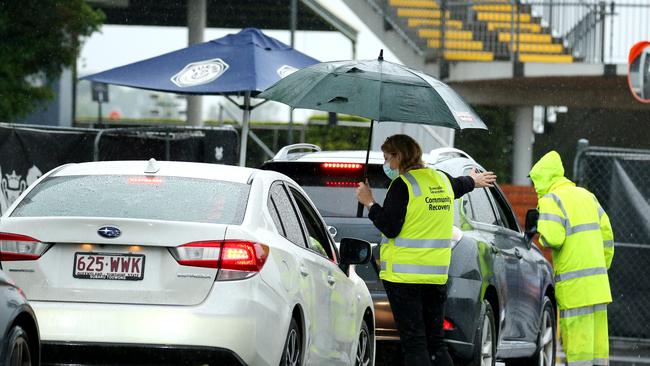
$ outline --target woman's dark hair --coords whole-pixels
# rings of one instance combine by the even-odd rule
[[[407,135],[401,134],[397,134],[388,137],[381,147],[382,151],[389,154],[396,154],[400,156],[400,161],[399,166],[400,172],[405,172],[414,169],[423,168],[424,166],[422,159],[422,151],[420,146],[414,139]]]

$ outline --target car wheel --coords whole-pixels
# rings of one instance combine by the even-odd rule
[[[4,364],[8,366],[32,366],[32,361],[29,343],[29,339],[27,333],[20,326],[16,325],[10,331],[4,343],[3,347],[5,351],[5,357]]]
[[[496,341],[495,322],[492,307],[487,300],[483,300],[481,307],[479,320],[480,320],[474,339],[474,351],[472,359],[468,365],[469,366],[495,366],[496,358]]]
[[[361,326],[359,335],[358,344],[356,355],[356,366],[367,366],[374,365],[373,358],[373,337],[370,332],[365,320],[363,320]]]
[[[282,356],[280,363],[280,366],[298,366],[302,365],[302,337],[300,329],[295,319],[292,318],[285,343]]]
[[[518,359],[507,362],[507,366],[523,366],[527,365],[550,366],[554,366],[555,362],[557,346],[557,340],[556,336],[557,328],[556,318],[553,305],[550,299],[545,296],[544,300],[540,325],[540,333],[537,342],[537,351],[532,357],[525,359]]]

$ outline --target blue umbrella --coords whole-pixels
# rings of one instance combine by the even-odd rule
[[[244,105],[240,106],[243,111],[243,121],[240,151],[240,165],[244,165],[250,115],[250,111],[259,105],[251,106],[250,98],[255,96],[280,79],[302,68],[320,62],[298,51],[274,38],[267,36],[257,28],[246,28],[237,33],[203,43],[194,45],[155,57],[133,63],[81,78],[81,79],[144,89],[184,94],[205,95],[244,95]]]

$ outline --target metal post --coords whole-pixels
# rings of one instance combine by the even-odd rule
[[[600,44],[601,42],[600,49],[600,62],[604,64],[605,56],[605,34],[606,8],[606,4],[603,0],[599,3],[600,11],[600,31],[601,35]]]
[[[582,138],[578,140],[577,146],[576,155],[574,159],[573,172],[573,178],[575,183],[578,184],[581,177],[580,171],[579,171],[581,167],[579,163],[586,150],[589,146],[589,142],[586,138]]]
[[[249,130],[250,114],[251,110],[250,99],[250,91],[246,91],[244,96],[243,117],[243,122],[241,131],[240,146],[240,157],[239,166],[245,166],[246,159],[247,145],[248,134]]]
[[[551,33],[552,38],[553,36],[553,0],[549,0],[549,29]]]
[[[206,0],[187,0],[188,43],[190,45],[202,43],[204,38],[204,30],[206,26],[206,17],[207,9]],[[187,96],[187,107],[186,120],[188,125],[195,126],[202,126],[203,122],[202,117],[202,96]]]
[[[515,123],[513,140],[514,144],[513,149],[513,166],[512,183],[516,185],[530,185],[530,181],[527,176],[532,166],[532,152],[534,137],[532,126],[533,124],[533,106],[525,106],[523,107],[517,107],[514,111]]]
[[[103,124],[102,115],[102,102],[100,98],[98,101],[98,127],[100,128],[104,128]]]
[[[517,0],[511,0],[511,16],[510,45],[510,56],[513,63],[513,71],[514,69],[514,63],[516,63],[515,54],[515,1]]]
[[[294,48],[295,42],[295,34],[297,27],[297,11],[298,9],[297,0],[291,0],[290,19],[290,30],[291,34],[290,43],[291,47]],[[290,108],[289,114],[288,129],[287,144],[289,145],[293,143],[293,108]]]
[[[613,51],[614,37],[613,39],[614,33],[614,19],[615,3],[613,0],[610,4],[610,50],[609,48],[610,61],[613,56]]]

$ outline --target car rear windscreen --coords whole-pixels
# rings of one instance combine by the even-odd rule
[[[359,182],[363,180],[363,164],[350,163],[294,162],[268,162],[261,169],[272,170],[285,174],[295,180],[307,193],[323,216],[332,217],[356,217],[358,203],[355,192]],[[368,180],[376,202],[383,203],[390,181],[385,174],[381,165],[371,164],[368,168]],[[364,218],[368,211],[364,209]]]
[[[243,219],[250,189],[249,185],[240,183],[182,177],[152,176],[92,175],[83,176],[64,176],[47,178],[32,189],[11,214],[12,217],[108,217],[225,224],[240,224]]]

